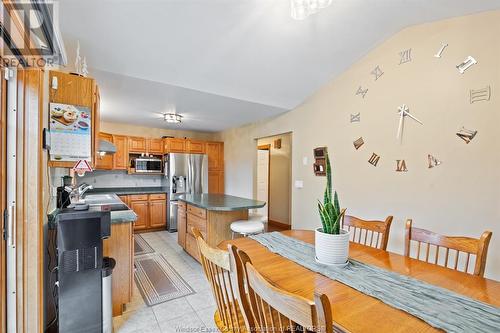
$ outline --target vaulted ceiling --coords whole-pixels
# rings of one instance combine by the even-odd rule
[[[384,40],[410,25],[500,8],[500,0],[436,0],[432,1],[412,0],[334,0],[331,6],[303,21],[296,21],[290,18],[290,0],[62,0],[58,3],[60,27],[71,63],[77,40],[80,41],[82,55],[86,56],[91,75],[97,79],[101,87],[103,120],[134,123],[147,126],[217,131],[274,116],[296,107],[321,86],[341,73]],[[161,113],[174,110],[186,116],[182,124],[172,126],[161,121]]]

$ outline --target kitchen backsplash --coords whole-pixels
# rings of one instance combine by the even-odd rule
[[[84,182],[97,188],[118,187],[147,187],[166,186],[168,185],[166,180],[163,176],[151,175],[131,175],[124,171],[103,171],[97,170],[90,173],[86,173],[83,177],[77,177],[79,185]]]

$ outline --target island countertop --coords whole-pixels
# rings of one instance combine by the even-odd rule
[[[198,207],[201,208],[213,211],[231,211],[244,210],[264,207],[266,203],[262,201],[238,197],[229,195],[221,194],[182,194],[177,197],[177,199]]]

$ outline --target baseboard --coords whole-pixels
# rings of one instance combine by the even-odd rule
[[[285,230],[289,230],[291,229],[291,225],[271,220],[268,220],[268,224]]]

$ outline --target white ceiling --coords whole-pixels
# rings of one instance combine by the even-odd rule
[[[342,72],[380,43],[403,28],[411,25],[488,10],[500,9],[500,0],[334,0],[331,6],[303,21],[291,20],[289,0],[60,0],[60,28],[72,62],[76,40],[80,41],[82,55],[86,55],[91,75],[97,78],[101,87],[103,120],[135,123],[148,126],[167,127],[160,119],[160,114],[174,108],[187,117],[179,128],[216,131],[273,116],[297,106],[321,86]]]

